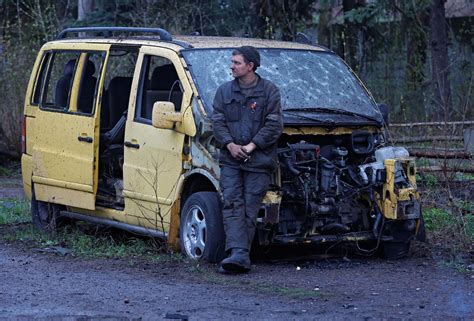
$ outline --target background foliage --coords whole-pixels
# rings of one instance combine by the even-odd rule
[[[451,0],[446,3],[442,0],[298,0],[156,0],[117,0],[113,1],[97,0],[60,0],[56,1],[36,0],[0,0],[1,29],[0,49],[0,152],[15,155],[20,155],[20,128],[25,90],[37,51],[44,42],[53,39],[64,27],[79,26],[135,26],[162,27],[174,34],[190,34],[255,37],[293,41],[299,32],[305,32],[312,41],[328,47],[344,58],[366,83],[378,102],[386,102],[390,107],[392,121],[472,120],[473,44],[473,1]],[[456,2],[466,4],[460,14],[447,15],[445,6]]]

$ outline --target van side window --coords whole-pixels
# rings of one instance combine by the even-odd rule
[[[141,85],[139,91],[135,119],[141,119],[147,122],[151,121],[152,115],[153,104],[158,101],[168,101],[174,103],[175,110],[180,112],[183,95],[182,87],[176,70],[171,61],[165,58],[156,56],[146,55],[144,58],[144,64],[142,68],[142,72]]]
[[[35,92],[35,97],[37,96],[38,86],[42,87],[39,102],[41,108],[52,110],[90,115],[94,113],[94,105],[99,75],[106,54],[99,52],[57,51],[52,53],[48,63],[47,72],[42,71],[40,72],[46,74],[44,85],[40,84],[40,77]]]
[[[41,63],[41,65],[39,73],[38,73],[31,101],[32,106],[33,105],[38,105],[40,101],[41,93],[44,84],[47,68],[52,54],[48,51],[43,57]]]
[[[67,110],[68,102],[71,90],[73,77],[76,66],[76,61],[79,59],[80,53],[76,52],[54,52],[49,62],[49,69],[46,81],[46,84],[43,89],[43,94],[40,103],[43,107],[50,109]]]
[[[105,55],[101,53],[87,53],[81,55],[81,60],[83,60],[83,66],[79,85],[77,107],[76,111],[73,108],[73,104],[70,104],[69,109],[70,112],[74,112],[86,114],[94,114],[94,105],[101,69]]]
[[[117,124],[127,111],[131,90],[131,86],[138,53],[138,48],[111,48],[105,77],[104,88],[102,99],[101,114],[101,131],[104,132],[112,128]]]

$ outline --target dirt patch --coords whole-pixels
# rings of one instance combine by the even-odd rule
[[[11,198],[19,199],[24,198],[24,193],[21,178],[4,178],[0,177],[1,184],[0,191],[0,199]]]
[[[223,319],[276,319],[280,320],[324,318],[378,319],[390,317],[401,318],[431,318],[474,317],[474,276],[472,272],[459,273],[427,256],[420,255],[416,252],[406,259],[397,261],[387,261],[376,258],[339,258],[268,262],[259,262],[248,275],[226,276],[216,274],[214,265],[199,265],[194,262],[178,262],[174,261],[155,263],[126,259],[115,260],[78,258],[70,255],[60,256],[30,248],[23,243],[0,243],[0,295],[2,299],[0,314],[6,318],[31,317],[60,317],[76,319],[84,316],[94,318],[135,318],[154,319],[158,318]]]
[[[0,199],[11,198],[22,199],[24,195],[21,174],[21,166],[19,162],[14,162],[4,158],[0,154]]]
[[[107,319],[273,319],[277,320],[334,319],[441,318],[474,318],[474,265],[460,272],[435,255],[431,247],[416,243],[407,259],[390,261],[374,258],[353,257],[341,250],[324,251],[316,256],[308,256],[308,252],[297,253],[294,249],[281,248],[271,253],[255,253],[253,270],[248,275],[226,276],[215,273],[216,266],[188,261],[168,261],[153,263],[139,258],[119,259],[89,259],[73,256],[67,252],[50,253],[31,244],[18,241],[11,243],[0,241],[0,316],[9,319],[53,318],[70,320]],[[0,197],[22,197],[20,178],[1,179]],[[15,226],[2,226],[0,234]]]

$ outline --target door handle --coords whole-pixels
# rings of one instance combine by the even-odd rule
[[[93,138],[92,137],[84,136],[78,136],[78,141],[89,143],[92,143],[93,142]]]
[[[124,143],[125,147],[133,148],[138,149],[140,148],[140,145],[135,143],[133,143],[129,141],[125,141]]]

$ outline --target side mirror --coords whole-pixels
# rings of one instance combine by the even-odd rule
[[[387,105],[383,103],[379,103],[381,104],[377,104],[377,108],[378,107],[380,112],[382,115],[384,121],[387,126],[389,125],[389,109],[388,105]]]
[[[196,135],[196,127],[193,116],[192,109],[187,107],[183,113],[177,112],[176,113],[174,103],[165,101],[159,101],[154,103],[152,113],[152,125],[157,128],[166,129],[173,129],[178,132],[191,136]]]
[[[175,111],[174,103],[162,101],[154,102],[152,113],[152,125],[157,128],[168,129],[173,129],[176,122],[182,122],[181,114]]]

